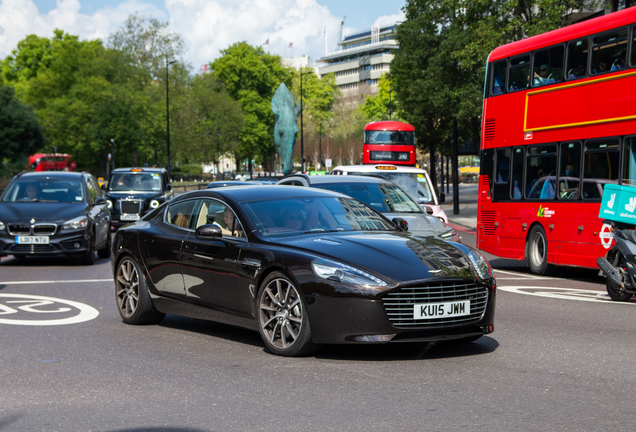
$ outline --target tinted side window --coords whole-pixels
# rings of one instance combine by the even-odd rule
[[[596,36],[592,39],[593,43],[592,52],[592,74],[604,73],[623,69],[625,65],[627,46],[627,37],[628,33],[626,28],[607,34]]]
[[[94,203],[97,196],[101,196],[99,194],[99,189],[94,186],[90,178],[85,178],[86,180],[86,184],[88,189],[89,195],[89,201],[90,203]]]
[[[529,87],[530,67],[530,55],[528,54],[511,59],[510,64],[510,68],[508,84],[510,92],[527,89]]]
[[[625,140],[624,149],[624,161],[623,180],[623,184],[632,185],[636,185],[636,138],[632,137]]]
[[[568,42],[567,73],[567,79],[574,79],[584,77],[587,72],[587,65],[588,43],[588,39],[583,39],[576,41]]]
[[[557,157],[555,144],[548,146],[543,146],[529,147],[528,151],[526,167],[526,196],[530,199],[554,199],[556,192],[556,177]]]
[[[523,173],[524,155],[523,148],[514,148],[513,151],[512,161],[511,186],[511,198],[514,200],[520,200],[522,196]]]
[[[619,143],[618,139],[605,139],[607,140],[589,141],[586,143],[583,167],[583,199],[599,199],[602,197],[604,185],[608,183],[618,184],[619,153]]]
[[[636,26],[632,28],[632,34],[631,55],[631,60],[630,64],[632,67],[636,66]]]
[[[188,201],[180,202],[172,205],[167,208],[166,221],[170,224],[185,228],[191,228],[191,221],[197,201],[195,200],[190,200]]]
[[[549,84],[560,82],[563,76],[564,50],[564,45],[558,45],[560,46],[553,47],[535,52],[534,56],[533,79],[533,87],[537,87]]]
[[[559,176],[559,189],[558,191],[560,199],[569,200],[577,199],[580,195],[580,172],[579,168],[581,157],[581,143],[577,142],[573,143],[565,143],[561,145]]]
[[[506,85],[505,81],[507,74],[507,60],[501,60],[494,63],[493,68],[493,74],[492,95],[497,95],[505,93]]]

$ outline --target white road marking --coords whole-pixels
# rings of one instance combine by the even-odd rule
[[[37,307],[53,305],[57,303],[77,309],[80,312],[75,316],[64,318],[48,320],[39,320],[17,319],[0,318],[0,324],[35,326],[53,326],[79,323],[88,321],[97,317],[99,313],[96,309],[83,303],[57,298],[34,295],[0,293],[0,302],[3,298],[16,300],[7,300],[6,303],[30,303],[16,308],[23,312],[19,315],[24,316],[29,313],[45,314],[50,313],[70,312],[73,309],[65,307],[54,310],[36,309]],[[0,304],[0,315],[11,315],[19,313],[19,311],[9,306]]]
[[[0,285],[14,285],[37,284],[47,284],[70,283],[85,283],[108,282],[113,282],[113,278],[109,279],[96,279],[74,280],[69,280],[47,281],[8,281],[4,282],[0,281]]]
[[[504,286],[496,288],[500,290],[520,294],[530,295],[549,298],[595,302],[600,302],[610,304],[636,305],[636,302],[619,302],[611,300],[605,291],[585,290],[570,288],[536,287],[538,286]]]
[[[522,273],[516,272],[506,271],[495,269],[493,269],[493,271],[499,273],[506,274],[519,277],[523,279],[538,280],[551,280],[558,279],[560,278],[546,277],[534,275],[527,275]]]

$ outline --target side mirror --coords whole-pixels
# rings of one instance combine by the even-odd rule
[[[197,228],[195,232],[195,237],[198,238],[210,238],[208,239],[221,238],[222,236],[222,232],[220,227],[212,224],[204,225]]]
[[[440,204],[445,202],[445,194],[444,192],[440,192],[439,195],[438,199]]]
[[[169,191],[172,189],[171,184],[166,184],[166,190]]]
[[[398,228],[405,232],[409,231],[408,230],[408,223],[405,219],[401,218],[393,218],[392,221]]]
[[[103,197],[96,197],[94,203],[97,204],[106,204],[106,199]]]

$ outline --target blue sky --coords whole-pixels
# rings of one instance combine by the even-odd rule
[[[406,0],[180,0],[0,0],[0,59],[11,53],[21,39],[31,34],[49,38],[56,28],[89,40],[100,38],[107,43],[108,36],[116,31],[130,14],[135,13],[154,17],[162,21],[169,21],[171,30],[181,35],[185,42],[186,50],[182,58],[196,70],[218,57],[221,50],[239,41],[246,41],[253,45],[260,45],[269,40],[266,50],[287,57],[309,56],[315,61],[325,55],[324,27],[327,28],[327,46],[329,51],[335,50],[341,19],[346,16],[345,35],[368,30],[374,25],[385,26],[404,19],[401,10]]]

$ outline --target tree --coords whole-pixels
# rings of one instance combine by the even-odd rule
[[[570,13],[585,6],[589,2],[585,0],[502,0],[498,1],[482,0],[467,2],[456,0],[408,0],[404,8],[406,20],[398,26],[396,34],[400,47],[391,64],[391,75],[395,82],[396,97],[407,121],[415,126],[417,139],[422,150],[429,149],[431,156],[431,178],[435,182],[435,154],[440,144],[449,149],[452,136],[452,123],[457,120],[461,140],[479,140],[479,132],[486,61],[489,53],[499,45],[553,29],[565,24]]]
[[[39,123],[36,115],[32,109],[15,98],[15,90],[9,86],[0,86],[0,164],[0,172],[5,175],[11,175],[15,171],[19,171],[24,168],[29,155],[44,147],[45,143],[44,131]]]
[[[284,83],[290,88],[292,75],[290,70],[282,65],[280,57],[266,53],[261,47],[254,47],[244,42],[237,42],[221,52],[222,56],[210,64],[214,75],[224,84],[229,95],[240,104],[244,122],[240,137],[241,144],[237,152],[237,168],[240,159],[247,158],[251,161],[254,156],[260,155],[264,161],[272,162],[271,157],[274,153],[274,143],[273,139],[274,117],[271,107],[271,100],[280,83]]]
[[[403,113],[398,109],[396,109],[397,105],[395,94],[393,87],[393,81],[389,75],[385,73],[380,78],[378,88],[378,92],[376,95],[367,97],[362,107],[362,109],[369,121],[382,121],[389,120],[402,121]]]

